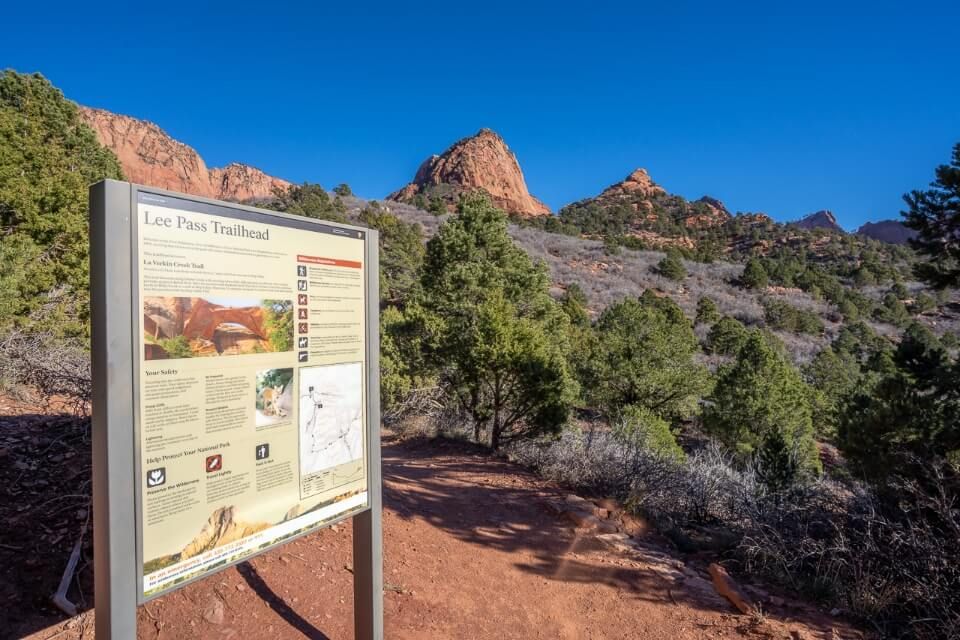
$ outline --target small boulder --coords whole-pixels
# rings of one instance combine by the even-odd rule
[[[711,576],[714,588],[718,594],[725,598],[742,613],[748,615],[753,613],[754,608],[741,591],[735,582],[721,565],[712,562],[709,566],[709,572]]]
[[[202,615],[205,620],[211,624],[216,625],[221,625],[224,621],[224,606],[223,601],[216,597],[210,598],[210,600],[204,610]]]
[[[598,507],[607,510],[608,512],[615,513],[622,510],[622,509],[617,501],[611,498],[604,498],[593,502]]]

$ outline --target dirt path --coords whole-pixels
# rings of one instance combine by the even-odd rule
[[[548,501],[564,496],[563,491],[504,461],[493,460],[463,444],[414,442],[384,442],[385,637],[400,640],[515,638],[611,639],[788,638],[794,629],[807,638],[833,638],[830,621],[806,611],[804,624],[791,619],[797,610],[779,610],[761,623],[749,616],[736,615],[730,605],[717,597],[707,582],[675,560],[655,553],[616,552],[590,534],[578,533],[546,507]],[[139,611],[139,639],[224,638],[352,638],[351,530],[346,525],[314,534],[149,603]],[[93,638],[92,610],[66,622],[53,623],[27,637],[34,639]]]

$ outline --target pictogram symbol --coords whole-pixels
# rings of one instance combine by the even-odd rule
[[[161,467],[147,471],[146,478],[146,483],[148,488],[156,487],[165,484],[166,480],[165,467]]]
[[[222,454],[217,454],[206,458],[206,469],[207,473],[210,473],[222,470]]]

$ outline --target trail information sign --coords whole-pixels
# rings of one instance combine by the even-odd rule
[[[360,515],[355,525],[358,637],[377,637],[381,610],[380,523],[377,232],[107,180],[91,187],[91,268],[94,364],[94,483],[98,637],[126,637],[135,605],[340,519]],[[104,621],[114,628],[110,635],[100,633]],[[110,610],[109,620],[102,620],[101,602]]]

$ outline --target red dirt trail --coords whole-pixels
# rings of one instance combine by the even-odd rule
[[[811,609],[782,609],[758,618],[739,614],[691,569],[661,555],[614,551],[588,533],[578,533],[545,506],[550,499],[567,495],[563,490],[506,461],[494,459],[469,446],[453,442],[402,441],[387,438],[383,450],[384,489],[385,637],[398,640],[463,639],[613,639],[790,638],[793,631],[803,638],[861,637]],[[140,607],[137,637],[144,640],[223,639],[352,638],[351,530],[348,523],[308,536]],[[94,613],[91,609],[68,621],[47,612],[48,623],[34,625],[27,637],[33,640],[93,639]],[[804,616],[804,623],[790,617]]]

